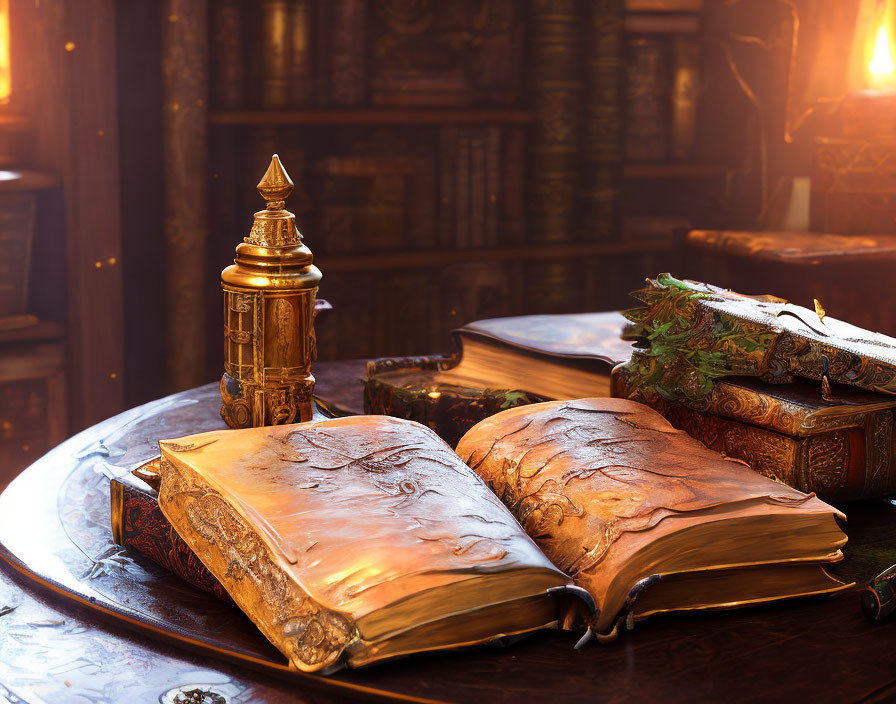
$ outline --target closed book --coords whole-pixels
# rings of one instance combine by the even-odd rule
[[[213,97],[214,105],[219,108],[244,108],[246,83],[245,70],[245,41],[243,17],[243,0],[220,0],[213,4],[211,20],[212,28],[213,80]]]
[[[563,242],[575,240],[576,194],[579,177],[581,142],[582,73],[583,3],[565,2],[530,2],[531,90],[535,119],[530,146],[529,192],[530,238],[537,243]],[[549,305],[534,310],[549,312],[560,312]],[[549,292],[550,297],[557,294],[557,290]]]
[[[456,212],[455,225],[456,229],[455,248],[472,247],[471,222],[470,214],[471,210],[471,129],[467,127],[460,127],[457,134],[456,185]]]
[[[290,27],[289,6],[288,0],[260,0],[258,7],[263,41],[258,42],[261,54],[260,60],[261,79],[260,83],[262,108],[281,109],[288,107],[290,90],[289,79]]]
[[[312,32],[312,8],[310,0],[292,0],[289,6],[288,17],[289,50],[287,64],[288,102],[291,107],[307,107],[313,104],[313,95]]]
[[[112,529],[113,539],[117,545],[137,551],[185,581],[225,601],[233,603],[220,583],[207,569],[173,528],[158,507],[158,489],[130,472],[119,478],[112,479],[110,486]],[[139,470],[145,478],[149,472],[154,478],[149,481],[158,482],[158,461],[153,461]]]
[[[325,15],[328,43],[326,61],[326,75],[329,80],[326,86],[328,101],[331,105],[347,107],[362,105],[367,101],[367,54],[366,31],[367,13],[365,0],[329,0],[322,7]]]
[[[819,384],[803,380],[781,385],[770,384],[754,378],[727,378],[716,382],[710,395],[697,402],[671,401],[630,377],[630,371],[624,364],[613,371],[612,395],[646,403],[661,413],[675,426],[727,456],[743,460],[755,470],[802,491],[812,492],[829,501],[884,497],[896,493],[896,467],[892,457],[893,451],[896,399],[838,385],[832,388],[832,399],[825,401]]]
[[[499,127],[492,126],[485,128],[485,205],[484,244],[488,247],[496,247],[500,244],[499,223],[500,216],[501,142],[501,131]]]
[[[486,182],[486,148],[483,128],[477,127],[470,129],[470,205],[469,209],[470,231],[470,247],[481,248],[486,246],[486,236],[485,232],[486,220],[487,189]]]
[[[458,183],[457,169],[458,155],[458,133],[460,128],[452,125],[441,127],[439,134],[439,246],[446,249],[458,246],[456,221],[458,214],[457,203],[458,193],[457,189]]]
[[[671,124],[670,128],[671,154],[674,159],[683,160],[693,158],[697,139],[697,121],[700,80],[700,43],[692,38],[679,36],[672,39],[673,71],[671,98]]]
[[[629,59],[627,67],[625,140],[625,155],[628,160],[652,162],[665,161],[668,156],[669,128],[669,88],[665,42],[661,38],[640,36],[629,39],[628,46]]]
[[[622,111],[624,102],[625,56],[624,8],[622,0],[609,2],[592,4],[588,30],[590,40],[586,44],[586,75],[587,85],[584,124],[583,179],[579,188],[583,211],[582,231],[584,239],[605,240],[619,237],[619,205],[621,185],[622,147]]]
[[[626,322],[619,312],[507,317],[474,321],[454,331],[457,353],[449,357],[387,359],[368,363],[365,387],[365,412],[405,417],[425,423],[450,443],[456,442],[473,424],[505,408],[541,400],[575,398],[585,396],[610,396],[610,368],[629,357],[631,345],[620,338]],[[449,308],[457,311],[456,297],[447,298]],[[487,288],[479,287],[476,292],[486,295]]]
[[[624,313],[633,324],[630,335],[638,341],[630,363],[633,376],[668,398],[698,401],[711,393],[715,382],[729,376],[750,376],[774,383],[789,383],[798,377],[815,380],[820,385],[839,383],[878,393],[896,395],[896,339],[826,316],[820,305],[813,311],[774,296],[749,296],[699,282],[678,280],[668,274],[661,274],[633,295],[644,304]]]
[[[526,240],[526,210],[527,206],[526,189],[527,178],[526,137],[525,129],[518,127],[508,127],[505,132],[501,153],[499,182],[500,201],[499,244],[523,244]]]

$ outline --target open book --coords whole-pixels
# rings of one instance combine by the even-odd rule
[[[769,480],[705,448],[643,405],[615,398],[534,404],[504,412],[477,425],[461,440],[457,455],[429,429],[407,420],[366,416],[287,426],[211,432],[161,443],[159,506],[174,528],[257,627],[299,670],[327,670],[344,663],[355,666],[409,653],[478,643],[548,627],[588,628],[611,635],[621,617],[641,618],[660,611],[728,606],[836,591],[847,587],[824,572],[824,564],[840,559],[845,537],[837,525],[838,512],[817,499]]]

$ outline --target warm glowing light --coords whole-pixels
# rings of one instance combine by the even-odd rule
[[[11,94],[10,45],[9,8],[9,0],[0,0],[0,104],[8,103]]]
[[[868,66],[870,72],[874,78],[888,77],[893,76],[895,67],[891,53],[891,47],[889,35],[886,27],[883,23],[879,28],[876,36],[872,58]]]
[[[867,62],[867,74],[871,88],[879,89],[896,87],[896,64],[894,64],[894,39],[893,35],[894,21],[893,5],[892,0],[887,0],[882,13],[878,16],[872,42],[872,36],[868,35],[866,47],[866,57],[870,56]]]

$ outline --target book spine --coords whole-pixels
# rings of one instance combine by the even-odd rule
[[[486,184],[486,167],[485,142],[482,127],[471,128],[470,154],[470,247],[481,248],[486,244],[485,228],[487,191]]]
[[[499,243],[500,188],[501,170],[500,162],[501,156],[501,128],[494,126],[486,127],[485,144],[485,183],[486,187],[485,200],[485,246],[490,247],[497,247]]]
[[[625,156],[629,161],[665,161],[668,156],[668,84],[665,79],[664,42],[657,37],[633,37],[628,42],[629,60],[627,68],[626,114]]]
[[[366,0],[328,0],[325,7],[329,12],[329,37],[330,41],[328,62],[329,90],[329,101],[332,105],[349,107],[361,105],[365,102],[367,85],[366,56]]]
[[[505,134],[501,160],[501,171],[499,188],[501,217],[500,230],[500,240],[502,244],[522,244],[526,239],[526,134],[524,129],[519,127],[509,127]]]
[[[529,187],[530,239],[536,243],[554,243],[575,240],[575,204],[581,143],[581,25],[580,3],[569,0],[532,0],[530,7],[531,75],[532,104],[536,115],[530,147],[530,183]],[[577,302],[576,267],[573,261],[532,262],[527,268],[526,309],[532,313],[556,313],[574,310]]]
[[[141,553],[160,566],[187,582],[229,603],[233,603],[227,592],[176,532],[162,513],[155,496],[113,479],[110,486],[113,539],[118,545]]]
[[[233,109],[245,107],[245,50],[243,26],[242,0],[220,0],[213,4],[212,29],[213,35],[212,41],[214,64],[213,100],[216,107]]]
[[[673,159],[686,160],[694,157],[697,135],[697,120],[699,89],[700,45],[693,37],[679,36],[672,39],[673,63],[673,75],[671,105],[671,151]]]
[[[585,110],[582,193],[583,232],[585,239],[606,240],[616,238],[619,232],[619,205],[621,182],[622,142],[622,111],[625,71],[624,0],[608,0],[601,3],[592,3],[589,21],[586,26],[589,37],[586,64],[587,85]]]
[[[261,91],[260,102],[263,108],[282,109],[288,107],[289,84],[289,9],[287,0],[261,0],[258,7],[261,29],[261,40],[258,44],[261,48]]]
[[[306,107],[313,104],[313,83],[311,29],[312,17],[310,0],[292,0],[289,9],[289,51],[288,68],[289,104],[293,107]]]
[[[465,248],[471,246],[470,226],[470,210],[471,148],[470,131],[468,127],[458,128],[456,180],[456,233],[455,248]]]
[[[440,138],[439,168],[440,172],[439,215],[439,246],[446,249],[457,246],[456,238],[457,192],[457,178],[458,128],[454,126],[446,126],[441,129]]]
[[[570,241],[574,238],[575,194],[580,140],[581,82],[579,78],[580,64],[580,30],[582,18],[578,12],[578,3],[568,0],[533,0],[531,6],[532,100],[536,117],[531,148],[531,183],[530,188],[531,236],[538,243]]]

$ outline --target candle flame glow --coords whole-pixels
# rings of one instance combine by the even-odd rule
[[[881,19],[875,35],[870,60],[867,65],[870,81],[872,88],[879,88],[896,86],[896,65],[893,58],[892,15],[889,1],[886,10]]]
[[[10,38],[9,15],[9,0],[0,0],[0,104],[4,104],[8,103],[10,98],[12,85],[10,63]]]

